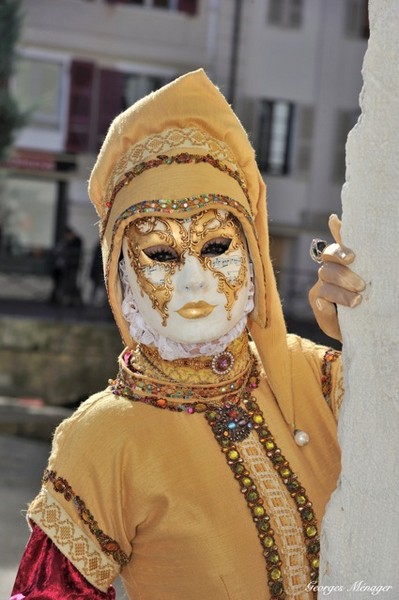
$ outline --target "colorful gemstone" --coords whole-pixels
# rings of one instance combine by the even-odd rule
[[[306,535],[311,538],[317,535],[317,529],[314,525],[310,525],[306,527],[305,532],[306,530]]]

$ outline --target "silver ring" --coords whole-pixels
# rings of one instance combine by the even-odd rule
[[[327,241],[317,238],[316,238],[312,240],[309,251],[310,256],[313,261],[319,264],[323,263],[322,258],[322,254],[327,245]]]

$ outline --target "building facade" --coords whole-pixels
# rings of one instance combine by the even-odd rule
[[[31,110],[30,124],[19,133],[13,154],[3,169],[0,214],[1,272],[6,275],[8,286],[1,286],[0,295],[47,294],[53,251],[67,223],[81,236],[86,254],[80,281],[85,282],[90,270],[90,263],[97,239],[97,217],[87,198],[87,178],[112,117],[142,96],[184,72],[202,67],[227,95],[250,134],[267,184],[272,237],[272,250],[286,311],[299,318],[308,316],[306,289],[315,272],[306,254],[311,237],[326,235],[327,214],[340,211],[340,193],[344,178],[344,147],[347,132],[359,115],[358,98],[361,86],[361,66],[367,42],[367,0],[193,0],[27,0],[23,1],[24,23],[18,50],[17,69],[10,85],[22,108]],[[26,285],[12,285],[14,275],[22,278]]]

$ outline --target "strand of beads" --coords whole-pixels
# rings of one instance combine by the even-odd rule
[[[301,519],[304,538],[306,546],[306,552],[307,558],[310,568],[311,581],[318,581],[319,556],[320,546],[317,524],[317,520],[310,501],[305,490],[292,470],[288,462],[277,446],[275,440],[267,426],[262,412],[258,405],[255,396],[243,399],[245,406],[252,420],[253,428],[257,434],[267,456],[293,499],[297,510]],[[254,376],[259,377],[258,372]]]
[[[240,489],[245,498],[253,520],[256,526],[264,557],[265,557],[268,580],[268,584],[271,596],[271,600],[284,600],[285,594],[283,581],[282,564],[281,558],[276,544],[273,531],[270,525],[270,518],[267,514],[263,505],[263,501],[257,488],[255,483],[251,477],[249,472],[245,466],[236,446],[228,437],[218,437],[218,430],[217,426],[218,420],[216,411],[211,411],[206,412],[205,416],[214,433],[228,464],[240,486]]]

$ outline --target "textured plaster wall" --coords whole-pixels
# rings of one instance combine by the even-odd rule
[[[324,597],[365,599],[376,597],[388,600],[399,598],[399,570],[397,564],[399,545],[399,439],[398,432],[399,418],[398,323],[399,291],[399,196],[399,0],[370,0],[371,36],[363,67],[364,84],[361,96],[362,117],[350,134],[347,143],[347,172],[343,195],[343,240],[356,251],[355,270],[368,282],[362,305],[355,310],[343,309],[339,310],[344,339],[345,401],[339,424],[339,435],[342,452],[342,472],[338,487],[329,504],[322,531],[321,586],[336,586],[330,594],[327,587],[319,589],[319,599]]]

